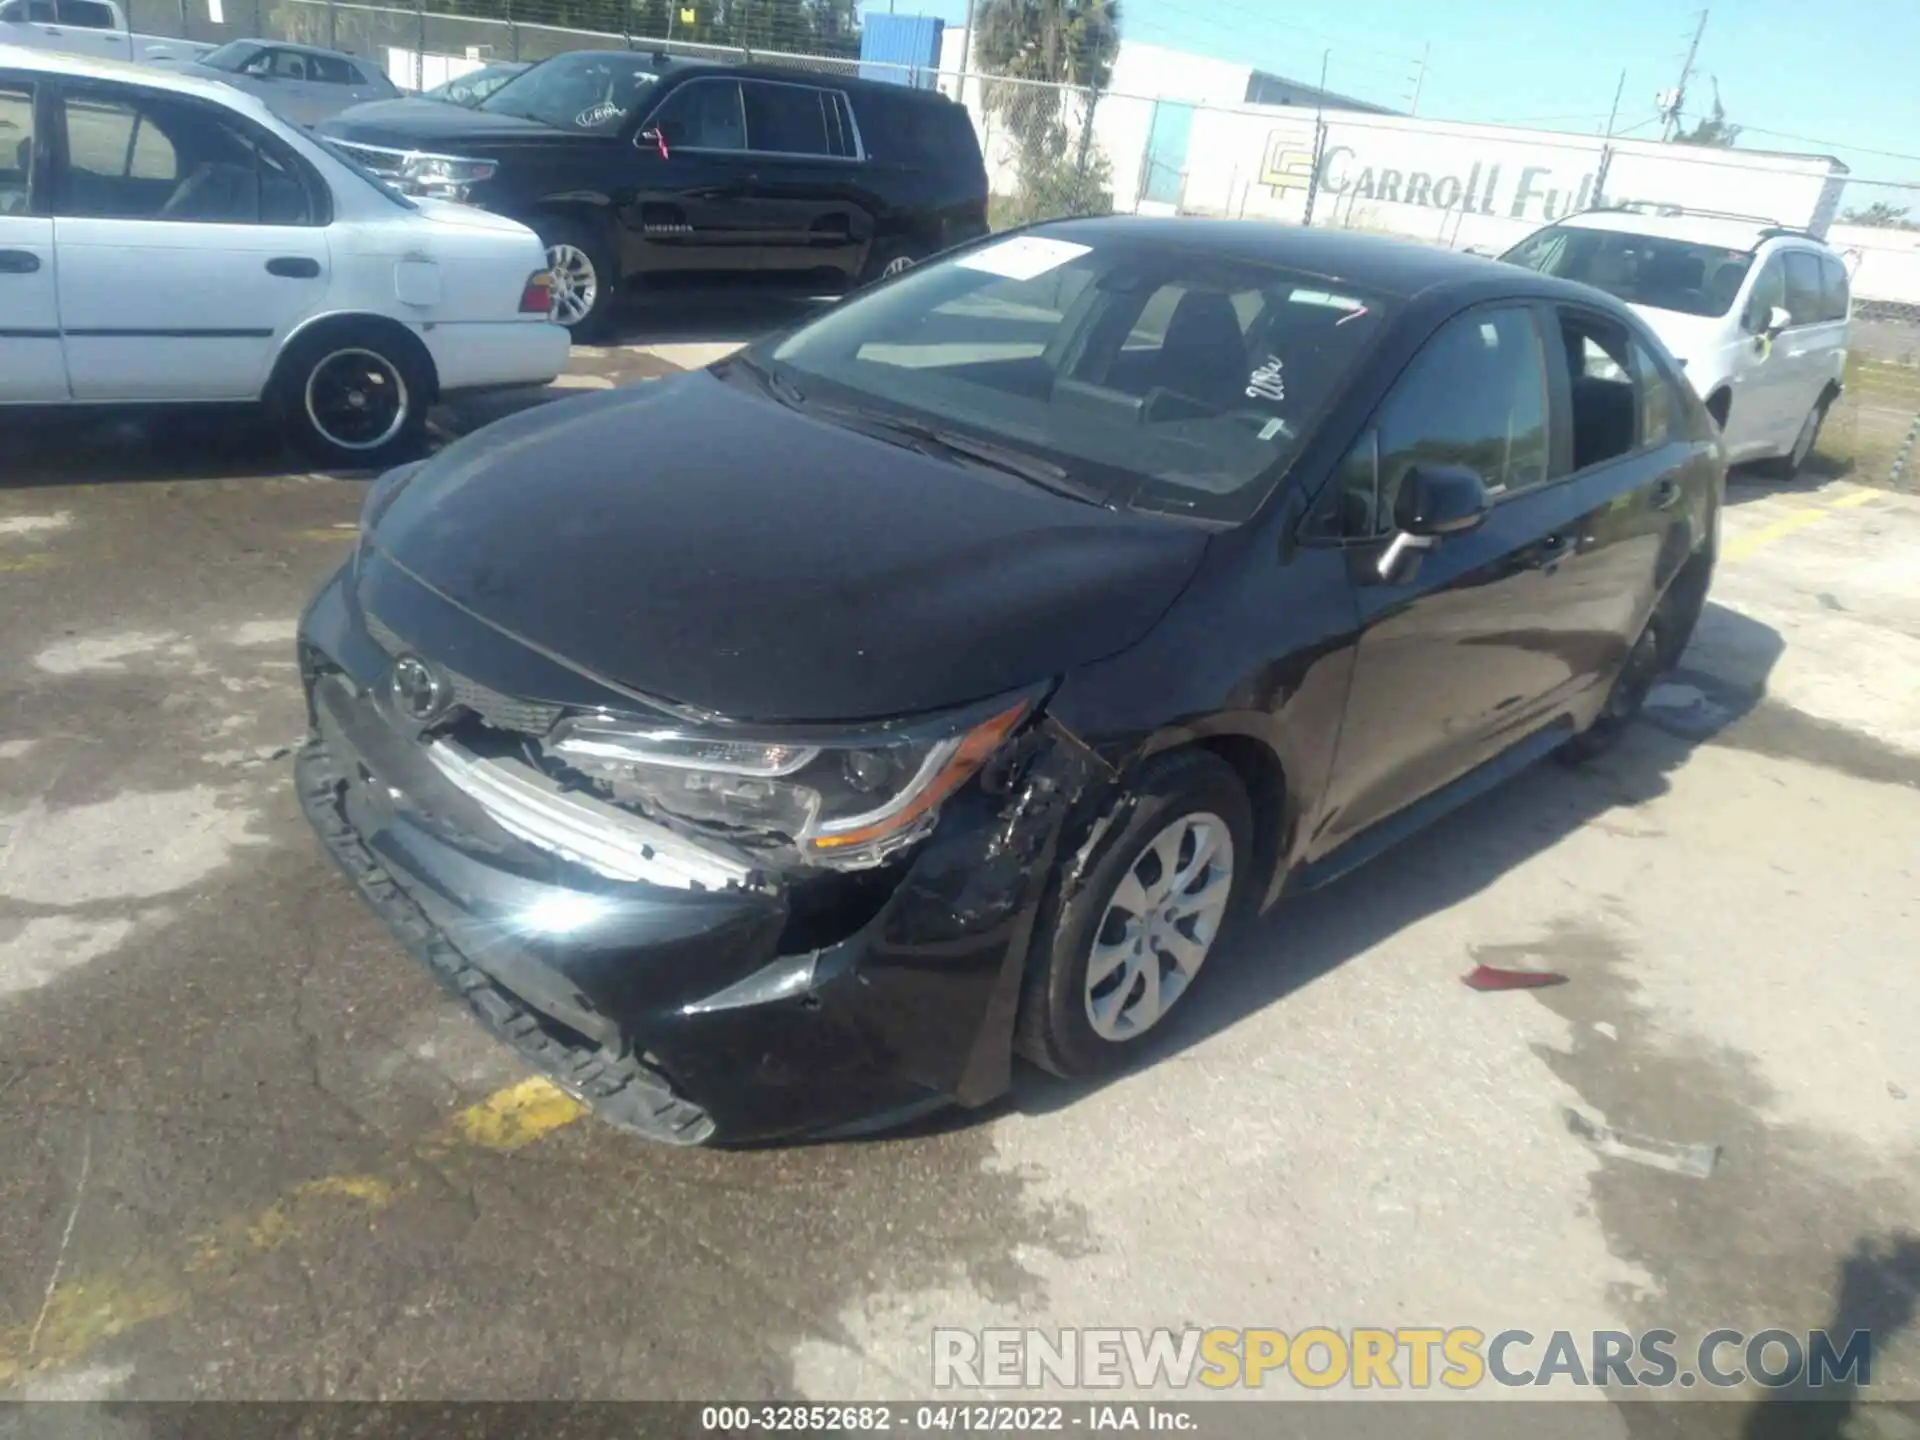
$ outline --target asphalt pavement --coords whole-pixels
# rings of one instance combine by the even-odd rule
[[[1920,499],[1834,480],[1788,489],[1736,483],[1721,578],[1686,665],[1618,752],[1583,772],[1546,764],[1334,887],[1284,907],[1229,955],[1142,1066],[1103,1087],[1072,1087],[1024,1073],[1007,1103],[894,1138],[735,1152],[667,1151],[598,1125],[479,1032],[365,912],[317,849],[293,800],[289,756],[304,727],[290,644],[297,609],[348,547],[365,479],[309,472],[243,418],[0,428],[0,1396],[92,1398],[924,1397],[932,1326],[1468,1325],[1493,1328],[1874,1328],[1874,1394],[1920,1400],[1920,788]],[[617,345],[579,352],[555,393],[654,381],[794,315],[751,303],[716,316],[649,317]],[[1715,1155],[1704,1179],[1597,1151],[1567,1112]],[[1459,978],[1478,962],[1563,971],[1567,984],[1525,993],[1476,993]],[[455,434],[495,411],[452,406],[435,423]],[[1750,1420],[1719,1410],[1702,1425],[1732,1435]],[[1625,1404],[1617,1433],[1655,1433]]]

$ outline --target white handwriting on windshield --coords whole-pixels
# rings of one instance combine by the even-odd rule
[[[1276,402],[1285,400],[1285,392],[1282,360],[1278,357],[1269,355],[1264,363],[1252,372],[1245,393],[1248,399],[1263,399]]]

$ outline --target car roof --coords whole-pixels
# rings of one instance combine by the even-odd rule
[[[12,46],[0,45],[0,69],[12,69],[51,75],[138,85],[151,89],[195,96],[245,111],[251,115],[269,114],[263,103],[221,80],[155,66]]]
[[[1383,295],[1407,298],[1440,287],[1471,287],[1493,293],[1595,302],[1597,296],[1613,309],[1618,303],[1586,287],[1507,263],[1414,240],[1325,228],[1309,228],[1266,221],[1180,217],[1111,216],[1048,222],[1033,227],[1036,232],[1094,243],[1116,240],[1215,255],[1223,259],[1290,268],[1341,281]]]
[[[1699,213],[1674,215],[1627,210],[1591,210],[1568,215],[1557,222],[1561,226],[1599,230],[1688,241],[1732,249],[1753,250],[1773,239],[1787,240],[1822,249],[1826,248],[1816,237],[1761,217],[1708,215]]]

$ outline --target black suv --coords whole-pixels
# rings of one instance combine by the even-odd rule
[[[965,109],[936,92],[800,70],[683,61],[661,54],[584,51],[555,56],[511,80],[471,110],[411,98],[357,106],[321,124],[319,133],[347,156],[409,195],[469,203],[522,221],[540,233],[554,270],[555,317],[580,335],[602,321],[617,288],[640,277],[754,275],[819,289],[850,288],[987,231],[987,185],[979,147]]]

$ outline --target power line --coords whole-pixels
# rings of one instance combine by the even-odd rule
[[[1741,125],[1741,131],[1778,139],[1785,139],[1853,151],[1857,153],[1884,158],[1920,162],[1920,155],[1880,150],[1822,138],[1775,131],[1756,126]]]

